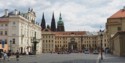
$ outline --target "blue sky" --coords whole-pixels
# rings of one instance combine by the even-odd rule
[[[123,8],[124,5],[125,7],[125,0],[17,0],[19,1],[15,0],[0,0],[0,15],[3,15],[4,13],[4,9],[9,9],[9,11],[13,11],[15,9],[19,10],[23,12],[27,12],[27,10],[29,7],[34,9],[35,13],[36,11],[36,17],[37,15],[36,20],[37,22],[41,22],[42,16],[43,11],[45,15],[45,19],[48,25],[49,23],[49,26],[51,21],[52,15],[53,11],[55,14],[56,23],[58,21],[60,12],[62,13],[62,19],[63,19],[66,31],[90,31],[94,32],[95,31],[99,31],[101,25],[102,29],[106,28],[105,27],[105,24],[107,20],[107,18],[111,16],[114,13],[118,11],[118,10]]]

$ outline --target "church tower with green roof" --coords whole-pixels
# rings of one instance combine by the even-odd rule
[[[57,29],[58,33],[60,31],[65,31],[64,24],[62,20],[61,13],[60,14],[59,21],[57,23]]]

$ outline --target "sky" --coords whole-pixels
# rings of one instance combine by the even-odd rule
[[[125,6],[125,0],[0,0],[0,16],[4,15],[4,9],[9,9],[7,10],[12,11],[16,9],[22,12],[27,12],[28,8],[33,8],[33,9],[36,13],[36,21],[40,23],[41,23],[42,15],[44,11],[45,19],[47,24],[50,25],[52,17],[52,13],[54,12],[56,23],[56,25],[59,19],[59,15],[61,12],[62,16],[62,19],[64,23],[65,27],[65,30],[68,31],[85,31],[96,32],[100,30],[100,29],[104,30],[105,29],[105,25],[107,21],[107,17],[108,18],[116,12],[121,9]]]

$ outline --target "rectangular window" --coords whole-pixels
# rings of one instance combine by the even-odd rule
[[[2,42],[2,40],[0,40],[0,45]]]
[[[8,24],[5,24],[5,26],[8,26]]]
[[[117,30],[120,31],[121,31],[121,27],[118,27]]]
[[[106,43],[105,46],[106,48]]]
[[[0,25],[3,26],[3,24]]]
[[[7,31],[5,31],[5,35],[7,35]]]
[[[15,39],[13,39],[13,44],[15,44]]]
[[[15,22],[13,22],[13,25],[15,25]]]
[[[0,31],[0,35],[3,35],[3,31]]]
[[[7,44],[7,39],[5,39],[5,44]]]

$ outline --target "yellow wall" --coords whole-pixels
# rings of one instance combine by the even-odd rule
[[[3,49],[3,51],[9,52],[8,51],[8,44],[6,44],[5,43],[4,48],[2,48],[2,44],[0,44],[0,49]]]

